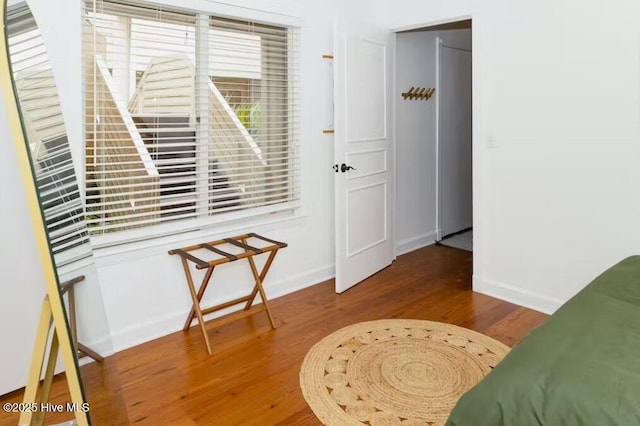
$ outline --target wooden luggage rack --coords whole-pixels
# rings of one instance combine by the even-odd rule
[[[183,328],[184,332],[189,329],[193,320],[197,318],[204,337],[208,353],[212,354],[211,347],[206,327],[217,327],[222,325],[265,310],[272,328],[276,328],[275,324],[262,283],[266,276],[279,249],[287,247],[286,243],[277,241],[252,233],[246,234],[182,248],[169,250],[170,255],[180,255],[193,304]],[[246,296],[217,305],[205,308],[199,305],[216,266],[236,261],[241,259],[247,259],[251,269],[255,282],[252,292]],[[209,321],[205,327],[204,315],[236,305],[241,303],[245,303],[244,309],[215,320]],[[196,291],[190,268],[189,262],[193,263],[198,270],[207,269],[200,286]],[[258,271],[253,257],[265,253],[270,253],[260,273]],[[211,260],[204,260],[190,253],[197,250],[202,250],[217,257]],[[238,253],[231,253],[224,251],[216,246],[229,245],[244,250]],[[260,244],[269,244],[262,247],[256,247],[248,244],[249,239],[258,240]],[[252,306],[258,292],[262,301],[260,305]]]

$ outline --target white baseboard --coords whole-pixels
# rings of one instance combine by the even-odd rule
[[[100,355],[106,358],[114,354],[115,353],[113,347],[111,335],[107,334],[102,336],[96,337],[90,340],[86,340],[81,337],[79,339],[83,344]],[[81,360],[91,359],[88,357],[84,358]],[[109,332],[105,330],[105,334]]]
[[[335,277],[335,264],[331,264],[304,273],[293,276],[281,281],[271,284],[266,287],[267,297],[270,299],[280,297],[294,292],[331,279]]]
[[[149,320],[116,330],[112,330],[112,339],[115,353],[167,335],[177,331],[181,329],[188,312],[184,311],[170,313],[161,317],[156,317]]]
[[[166,315],[161,316],[127,327],[112,331],[111,335],[115,352],[121,351],[147,342],[181,330],[189,309],[177,310]],[[266,296],[271,300],[331,279],[335,276],[335,266],[332,264],[291,277],[275,283],[265,283]],[[210,315],[204,318],[209,319],[242,309],[243,305],[238,305]],[[244,294],[230,295],[226,300],[213,301],[213,303],[220,303],[244,296]]]
[[[551,314],[557,310],[564,302],[560,300],[532,293],[528,291],[506,284],[491,280],[476,280],[474,276],[473,285],[473,290],[477,292],[541,312],[547,314]]]
[[[435,243],[436,239],[436,231],[431,231],[433,232],[426,233],[416,237],[414,237],[397,242],[396,251],[397,255],[401,255]]]

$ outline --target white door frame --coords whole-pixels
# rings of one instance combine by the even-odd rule
[[[473,290],[481,292],[484,288],[483,282],[484,278],[485,234],[484,224],[482,219],[485,209],[484,190],[485,148],[489,148],[490,142],[483,136],[483,118],[481,114],[482,87],[481,74],[482,52],[481,48],[482,20],[474,18],[473,14],[446,17],[432,21],[419,21],[413,24],[393,29],[394,33],[468,20],[472,21],[471,31],[472,36],[472,157],[473,171],[472,175],[473,183],[473,224],[474,228],[473,251]],[[394,110],[393,121],[396,119],[394,102]],[[396,65],[394,56],[394,71]],[[394,150],[396,136],[394,135]],[[394,169],[399,166],[395,164]]]
[[[440,93],[441,84],[440,67],[440,58],[442,43],[442,39],[438,36],[436,39],[436,87],[437,92],[435,98],[435,156],[436,160],[435,175],[435,205],[436,241],[442,241],[442,234],[440,224],[440,102],[441,98]]]

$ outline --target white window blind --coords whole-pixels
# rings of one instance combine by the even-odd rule
[[[14,6],[7,9],[7,33],[10,62],[25,135],[30,149],[32,167],[35,174],[35,180],[50,247],[56,266],[60,267],[91,256],[91,248],[85,220],[84,209],[77,182],[71,154],[52,70],[40,32],[27,6]]]
[[[215,223],[219,214],[252,209],[262,212],[295,204],[299,197],[298,114],[299,107],[298,29],[133,4],[105,0],[87,2],[84,47],[86,90],[86,185],[90,232],[94,235],[160,225],[180,220],[189,228],[189,223]],[[151,228],[148,236],[156,236]]]

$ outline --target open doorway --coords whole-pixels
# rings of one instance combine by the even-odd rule
[[[404,93],[412,87],[435,88],[434,95],[426,99],[397,98],[396,105],[397,205],[398,253],[406,252],[434,242],[472,252],[473,242],[472,154],[472,23],[469,19],[396,33],[396,90]]]
[[[457,35],[441,31],[437,39],[437,85],[439,89],[437,100],[437,208],[437,222],[438,240],[441,244],[471,251],[473,246],[472,173],[472,62],[470,27],[467,39],[466,30],[457,30]]]

